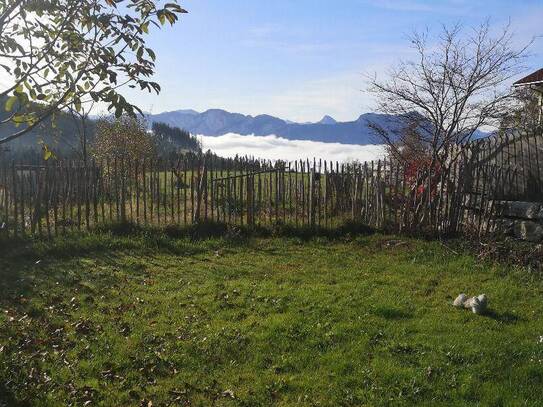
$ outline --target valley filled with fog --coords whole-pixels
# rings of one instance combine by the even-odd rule
[[[222,157],[249,156],[274,160],[292,160],[314,158],[332,161],[348,162],[357,160],[361,162],[374,160],[384,157],[386,148],[382,145],[362,145],[331,143],[303,140],[290,140],[272,135],[268,136],[241,135],[232,133],[221,136],[197,136],[202,145],[204,151],[210,150]]]

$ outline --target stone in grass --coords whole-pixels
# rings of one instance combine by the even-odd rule
[[[485,294],[482,294],[477,297],[468,298],[467,295],[462,293],[454,300],[453,305],[459,308],[471,309],[473,313],[478,314],[482,314],[486,312],[488,305],[488,300]]]
[[[488,305],[488,299],[486,295],[484,294],[482,294],[478,296],[479,304],[480,302],[481,312],[483,313],[487,311]]]
[[[463,308],[464,304],[468,298],[467,295],[462,293],[454,300],[453,305],[453,306],[461,308]]]

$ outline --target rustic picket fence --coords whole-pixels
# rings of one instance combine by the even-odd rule
[[[461,147],[459,159],[445,169],[437,165],[404,164],[390,158],[362,163],[342,163],[319,160],[275,161],[258,160],[247,158],[227,160],[210,155],[186,155],[174,161],[152,160],[137,161],[120,159],[101,163],[74,161],[48,161],[34,165],[0,162],[0,234],[52,236],[75,230],[90,230],[102,225],[120,222],[158,226],[187,226],[207,221],[250,227],[283,225],[332,229],[350,221],[393,232],[437,234],[453,234],[469,229],[470,233],[484,234],[493,230],[494,201],[533,193],[533,182],[541,184],[540,148],[543,144],[540,136],[538,140],[508,140],[508,147],[496,152],[495,139],[480,141]],[[528,164],[515,163],[510,152],[520,141],[522,154],[535,156]],[[536,146],[527,149],[523,145]]]
[[[513,132],[504,132],[494,136],[474,141],[461,148],[462,160],[471,166],[472,180],[464,180],[470,184],[467,188],[479,193],[485,188],[493,191],[494,198],[498,200],[506,200],[543,202],[543,135],[539,133],[531,134],[521,134]]]

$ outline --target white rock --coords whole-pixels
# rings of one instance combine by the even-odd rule
[[[476,297],[468,298],[465,294],[461,293],[453,302],[453,306],[461,308],[470,309],[473,313],[478,314],[482,314],[486,312],[488,305],[488,299],[484,293]]]
[[[484,294],[482,294],[477,297],[479,301],[480,305],[480,309],[481,313],[485,313],[488,307],[488,300],[486,295]]]
[[[453,305],[453,306],[458,307],[460,308],[464,306],[464,304],[467,299],[468,298],[466,294],[462,293],[454,300]]]
[[[477,297],[472,297],[470,298],[464,302],[464,308],[469,309],[471,309],[473,313],[478,314],[480,309],[480,303]]]

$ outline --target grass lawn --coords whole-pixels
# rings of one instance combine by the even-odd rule
[[[456,254],[436,242],[405,240],[399,244],[386,235],[337,240],[259,239],[228,241],[219,239],[194,242],[147,235],[124,237],[99,234],[55,240],[51,243],[7,243],[0,250],[0,405],[73,406],[266,405],[336,406],[385,405],[543,405],[543,279],[522,269],[481,263],[469,254]],[[485,317],[452,308],[452,299],[461,292],[489,295],[491,312]]]

